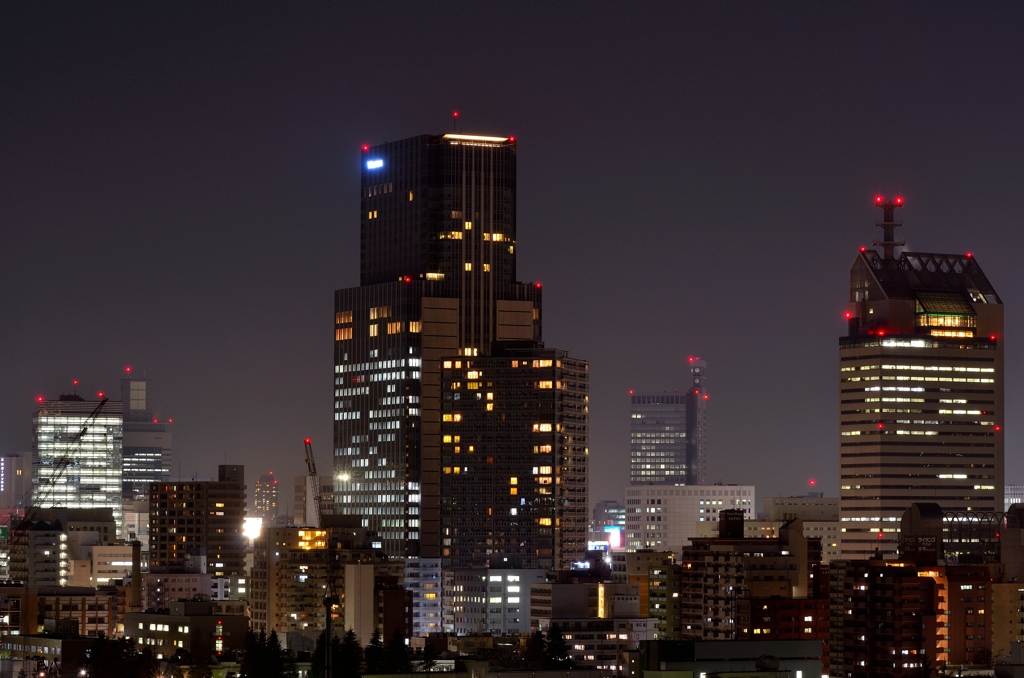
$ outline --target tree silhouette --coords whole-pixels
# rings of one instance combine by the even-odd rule
[[[570,655],[568,646],[557,624],[552,624],[549,628],[545,641],[545,653],[548,667],[554,669],[572,669],[575,664]]]
[[[386,672],[386,654],[379,629],[376,629],[373,633],[370,642],[367,646],[364,654],[366,666],[366,672],[369,674],[378,674]]]

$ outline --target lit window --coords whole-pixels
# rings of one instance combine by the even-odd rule
[[[552,525],[552,521],[551,518],[540,518],[538,522],[539,522],[540,525],[544,526],[548,526]]]
[[[484,263],[483,266],[483,271],[486,272],[490,272],[491,270],[491,265],[488,263]]]
[[[420,333],[422,326],[422,321],[409,321],[409,333]]]
[[[353,335],[353,328],[348,327],[346,328],[340,328],[336,329],[336,341],[341,341],[348,340],[352,339]]]
[[[466,272],[467,271],[472,271],[472,263],[470,262],[466,262],[464,266]]]
[[[340,324],[351,323],[353,320],[353,311],[342,311],[336,313],[336,324]]]
[[[472,228],[472,222],[467,221],[467,222],[464,223],[464,229],[467,230],[471,230]]]
[[[374,337],[378,336],[378,328],[377,324],[371,324],[369,327],[369,336]]]

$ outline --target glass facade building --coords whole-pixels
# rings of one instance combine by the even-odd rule
[[[847,335],[839,339],[839,417],[841,557],[866,559],[877,550],[894,555],[899,543],[900,517],[914,503],[937,503],[944,511],[995,512],[1004,509],[1003,372],[1003,304],[973,256],[908,252],[894,255],[893,229],[902,224],[892,221],[893,203],[881,204],[886,213],[884,250],[862,249],[851,265]]]
[[[630,438],[630,484],[677,484],[697,485],[706,483],[707,412],[706,362],[698,358],[690,358],[691,384],[687,392],[630,392],[631,415]]]
[[[364,148],[362,156],[360,286],[335,292],[334,476],[336,514],[362,516],[363,526],[376,533],[381,547],[391,556],[441,557],[441,361],[456,356],[480,357],[489,355],[494,341],[541,341],[541,286],[516,281],[516,145],[513,138],[450,134],[426,135]]]
[[[119,535],[122,530],[122,402],[107,401],[94,419],[88,419],[100,402],[86,400],[76,395],[63,395],[57,400],[40,400],[33,422],[32,476],[33,504],[42,507],[87,508],[108,508],[112,510]],[[81,431],[81,439],[75,441]]]

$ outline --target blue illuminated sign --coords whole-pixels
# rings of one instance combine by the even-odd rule
[[[381,159],[376,159],[374,160],[367,160],[366,165],[367,169],[370,170],[382,168],[385,162]]]

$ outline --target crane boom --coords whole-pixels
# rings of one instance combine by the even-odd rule
[[[322,602],[326,614],[324,651],[325,651],[324,675],[330,677],[332,672],[333,607],[341,602],[336,587],[338,564],[335,557],[333,540],[329,530],[323,523],[323,500],[310,438],[306,438],[304,442],[305,446],[305,458],[317,515],[317,527],[325,532],[325,538],[327,566],[327,592]]]

